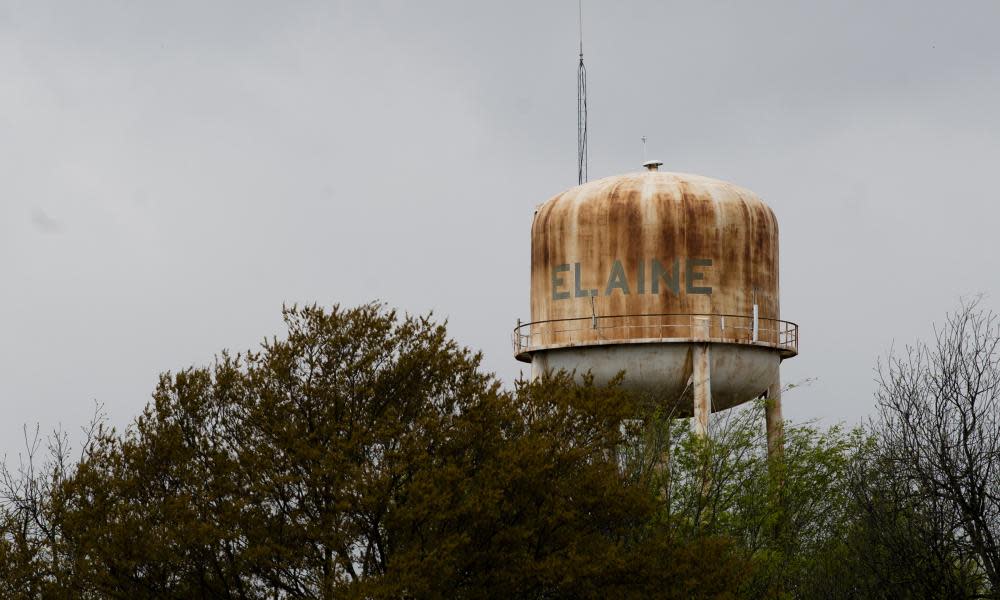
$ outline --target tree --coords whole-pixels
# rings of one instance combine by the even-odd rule
[[[870,527],[883,549],[881,571],[909,576],[906,585],[921,585],[956,596],[993,597],[1000,589],[1000,363],[1000,319],[975,301],[964,303],[935,333],[933,344],[918,343],[900,356],[892,355],[879,369],[877,399],[878,413],[872,425],[877,441],[863,474],[864,484],[854,486]]]
[[[28,426],[24,428],[25,453],[19,455],[18,467],[12,471],[5,462],[0,467],[0,595],[6,598],[71,598],[75,572],[74,555],[66,539],[63,526],[68,510],[62,488],[75,472],[75,460],[71,455],[68,433],[59,428],[44,437],[37,424],[30,434]],[[80,459],[90,452],[96,439],[104,435],[102,406],[98,405],[88,426],[82,428],[83,438]]]
[[[465,415],[495,404],[499,390],[492,377],[478,370],[479,357],[458,346],[430,318],[403,318],[375,304],[349,309],[292,308],[285,311],[288,337],[266,341],[261,351],[235,355],[223,353],[211,368],[193,368],[162,376],[152,402],[125,436],[107,438],[81,466],[67,489],[76,509],[67,523],[68,536],[90,560],[86,586],[109,596],[176,597],[261,597],[322,598],[369,593],[396,564],[397,542],[387,523],[417,490],[429,496],[453,490],[449,483],[426,487],[427,471],[462,478],[464,457],[456,425]],[[397,580],[400,586],[415,586],[434,569],[408,571]],[[442,550],[454,545],[447,532],[437,531]]]
[[[680,538],[656,520],[658,501],[646,471],[625,469],[620,450],[641,428],[632,398],[615,387],[578,386],[567,373],[502,390],[493,376],[479,369],[480,357],[447,338],[445,327],[426,317],[401,316],[377,304],[348,309],[290,308],[284,312],[288,335],[266,341],[259,352],[220,355],[211,367],[194,367],[161,377],[151,403],[124,433],[99,427],[79,461],[40,494],[48,505],[61,507],[51,519],[61,570],[40,571],[25,597],[130,598],[441,598],[734,597],[748,570],[734,540],[721,536]],[[49,530],[31,529],[22,543],[9,527],[0,546],[5,566],[43,562],[56,555],[42,552],[21,561],[14,551],[44,546]],[[18,485],[38,478],[27,472],[13,479]],[[8,501],[3,516],[20,514]]]
[[[725,540],[742,563],[743,573],[738,585],[742,597],[816,597],[816,575],[843,553],[843,534],[851,523],[847,484],[855,454],[864,439],[860,430],[846,431],[838,426],[823,430],[813,424],[785,425],[785,450],[780,461],[768,458],[762,401],[711,416],[708,437],[694,435],[687,420],[673,419],[671,414],[653,411],[625,449],[624,460],[632,473],[651,473],[649,481],[660,501],[656,519],[675,541]]]
[[[892,597],[913,588],[922,596],[966,587],[919,587],[933,578],[907,579],[887,566],[910,548],[918,556],[922,538],[906,532],[937,532],[942,507],[900,496],[910,488],[893,478],[880,446],[855,430],[785,425],[786,450],[778,463],[767,457],[761,404],[714,415],[708,438],[694,436],[686,422],[657,411],[655,402],[563,373],[502,388],[492,375],[481,370],[479,356],[455,343],[431,317],[403,316],[374,303],[354,308],[286,308],[286,335],[266,340],[258,351],[219,355],[212,365],[163,374],[148,406],[123,433],[95,424],[77,462],[70,460],[63,438],[53,437],[51,458],[37,467],[30,452],[25,466],[0,480],[0,587],[5,596],[31,598],[587,598]],[[942,568],[956,556],[947,550],[936,564]],[[958,575],[979,572],[955,562]]]

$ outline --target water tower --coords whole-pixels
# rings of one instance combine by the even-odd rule
[[[557,369],[593,374],[597,382],[605,382],[624,369],[624,387],[653,394],[663,402],[670,403],[678,416],[694,416],[695,430],[705,433],[709,415],[767,394],[768,447],[776,448],[781,422],[779,363],[798,352],[798,325],[779,319],[778,223],[771,209],[752,192],[729,183],[700,176],[658,171],[658,161],[649,161],[645,171],[606,178],[578,185],[537,207],[531,229],[531,321],[517,326],[514,337],[516,359],[531,363],[533,376]]]

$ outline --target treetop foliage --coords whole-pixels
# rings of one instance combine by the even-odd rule
[[[64,433],[29,437],[29,451],[19,467],[0,470],[0,595],[11,598],[661,598],[813,597],[940,597],[943,593],[978,594],[993,589],[989,550],[976,542],[994,535],[990,488],[996,475],[985,465],[973,475],[959,469],[950,481],[944,459],[960,461],[962,439],[990,449],[993,405],[975,403],[964,422],[961,410],[952,414],[927,398],[932,389],[963,389],[964,397],[981,398],[984,389],[946,385],[948,378],[910,376],[910,367],[896,362],[881,391],[883,419],[867,431],[785,425],[785,455],[768,459],[761,404],[714,415],[707,439],[692,435],[688,424],[616,386],[581,385],[567,372],[505,387],[481,368],[481,356],[449,339],[445,326],[428,316],[401,315],[379,303],[354,307],[291,307],[283,310],[287,333],[265,341],[257,351],[220,354],[211,365],[163,373],[148,405],[123,433],[107,428],[98,414],[75,458]],[[976,328],[963,328],[945,352],[971,358],[980,368],[957,373],[987,373],[995,345],[971,354],[958,341]],[[947,492],[976,493],[987,511],[979,518],[948,503]],[[942,457],[915,447],[944,409],[938,440],[947,441]],[[913,374],[968,362],[917,362]]]

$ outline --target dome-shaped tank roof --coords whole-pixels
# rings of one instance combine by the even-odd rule
[[[611,176],[579,185],[558,194],[538,207],[536,214],[564,208],[579,209],[581,204],[609,202],[613,203],[638,201],[675,202],[681,203],[686,201],[701,200],[711,201],[719,204],[738,203],[751,210],[770,209],[757,195],[747,189],[725,181],[695,174],[653,171],[645,171]]]

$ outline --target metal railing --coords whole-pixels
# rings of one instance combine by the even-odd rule
[[[747,344],[776,348],[785,358],[797,355],[799,339],[798,324],[787,321],[743,315],[694,314],[663,313],[608,316],[594,316],[519,323],[513,333],[514,354],[519,360],[530,361],[530,353],[539,350],[562,347],[622,343],[661,342],[705,342]]]

